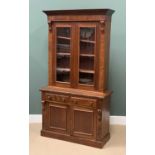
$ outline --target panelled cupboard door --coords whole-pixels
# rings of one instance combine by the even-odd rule
[[[46,108],[48,114],[47,121],[48,126],[47,124],[48,131],[49,130],[55,132],[61,132],[59,133],[69,134],[70,130],[69,127],[70,129],[69,120],[69,109],[68,105],[63,104],[59,104],[52,102],[47,102],[46,105],[47,105]]]
[[[72,117],[71,126],[71,135],[73,136],[85,138],[95,138],[96,128],[96,121],[94,113],[95,113],[93,109],[89,109],[81,107],[72,107],[71,110],[71,119]]]
[[[53,77],[52,75],[53,83],[54,85],[59,86],[67,87],[71,87],[73,76],[73,67],[72,63],[73,59],[73,43],[74,35],[73,37],[74,32],[74,28],[73,24],[65,23],[66,22],[61,23],[57,22],[53,25],[53,39],[52,45],[53,43],[52,56],[52,71]]]

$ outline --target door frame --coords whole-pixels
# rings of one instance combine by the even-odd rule
[[[47,124],[46,128],[51,131],[56,132],[62,133],[65,134],[70,134],[70,110],[69,105],[65,104],[58,102],[60,103],[53,101],[52,102],[46,101],[46,109],[44,110],[48,111],[46,113],[48,114],[46,120],[47,118]],[[66,129],[64,128],[55,127],[50,125],[52,123],[50,122],[51,120],[50,121],[51,115],[50,117],[51,113],[50,108],[53,107],[64,109],[66,110]]]
[[[77,55],[78,60],[76,60],[77,62],[77,66],[78,66],[76,70],[76,74],[77,88],[81,89],[92,90],[97,90],[98,80],[97,82],[98,72],[98,64],[99,64],[97,60],[100,60],[98,59],[99,55],[99,45],[98,41],[100,36],[99,35],[99,26],[98,22],[76,22],[76,27],[77,39],[76,37],[77,42],[76,46],[77,48],[77,52],[76,50],[78,57]],[[94,72],[95,70],[94,77],[94,85],[80,84],[79,83],[79,66],[80,62],[79,64],[80,52],[80,28],[95,28],[95,42],[96,40],[94,51]]]
[[[73,57],[74,59],[73,52],[74,54],[73,50],[74,44],[73,46],[74,40],[74,34],[75,28],[73,24],[74,23],[62,22],[54,22],[53,27],[53,34],[52,38],[53,42],[52,41],[53,46],[52,46],[53,48],[51,53],[52,61],[53,62],[52,65],[52,85],[63,87],[72,87],[73,83],[72,80],[73,82],[73,73],[72,75],[73,71]],[[65,27],[63,28],[67,27],[71,29],[70,39],[71,37],[70,42],[70,82],[64,82],[56,81],[56,66],[57,60],[56,53],[57,47],[56,49],[57,45],[57,28],[62,28]]]

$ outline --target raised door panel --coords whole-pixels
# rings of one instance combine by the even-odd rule
[[[96,128],[95,125],[96,123],[94,114],[94,110],[89,109],[80,107],[72,107],[72,118],[71,129],[71,133],[73,136],[80,137],[91,138],[95,138],[95,132]]]
[[[45,119],[49,120],[47,121],[48,125],[48,130],[55,131],[53,132],[58,132],[62,133],[69,134],[69,109],[67,105],[55,104],[57,103],[52,102],[51,103],[47,103],[48,105],[47,112],[48,110],[47,114],[48,112],[48,117]]]

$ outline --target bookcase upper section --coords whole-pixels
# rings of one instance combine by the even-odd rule
[[[110,39],[110,35],[111,17],[114,11],[110,9],[82,9],[80,10],[52,10],[42,11],[47,15],[49,32],[48,33],[48,43],[49,47],[48,54],[49,52],[48,67],[48,85],[53,86],[69,88],[81,89],[97,91],[105,91],[108,87],[108,73],[109,55]]]

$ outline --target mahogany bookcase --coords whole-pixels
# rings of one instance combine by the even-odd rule
[[[112,92],[108,90],[108,75],[109,55],[110,37],[111,17],[114,11],[109,9],[89,9],[85,10],[56,10],[42,11],[47,15],[48,23],[48,86],[41,88],[42,116],[42,126],[41,135],[44,136],[75,142],[87,145],[101,148],[110,138],[109,127],[109,113],[110,99]]]

